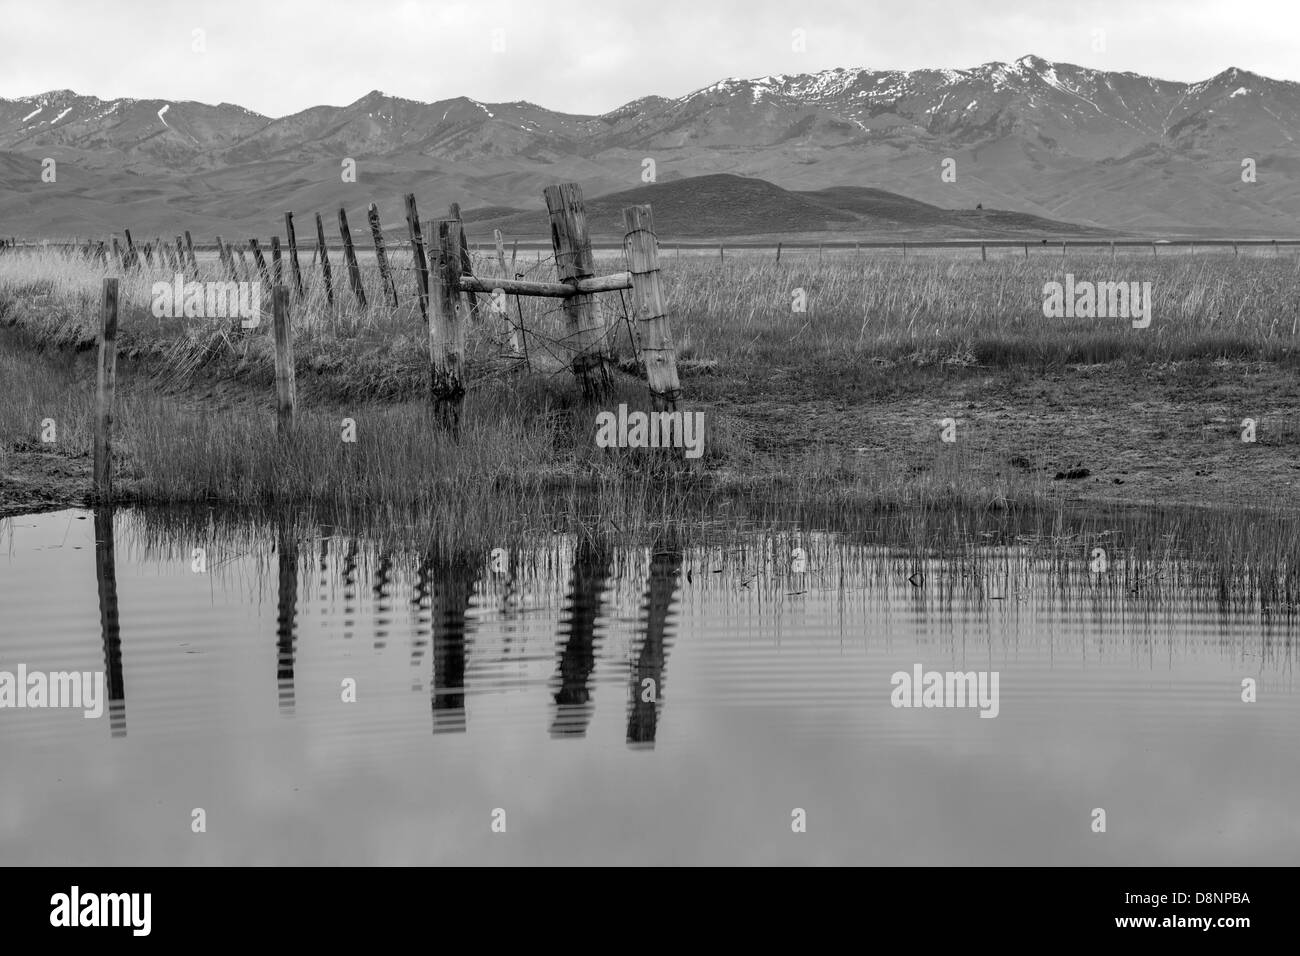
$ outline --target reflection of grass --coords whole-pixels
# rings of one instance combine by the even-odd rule
[[[565,562],[579,537],[589,537],[608,548],[630,547],[626,562],[665,550],[688,549],[694,589],[722,588],[745,602],[764,592],[775,601],[801,590],[908,594],[937,610],[955,600],[993,602],[1006,609],[1025,601],[1096,612],[1181,605],[1211,611],[1265,615],[1268,624],[1291,629],[1300,619],[1300,517],[1260,511],[1230,514],[1214,509],[1011,508],[1003,511],[934,506],[905,509],[832,508],[759,502],[749,497],[684,495],[675,501],[638,502],[639,524],[622,528],[614,522],[631,511],[610,489],[579,492],[571,490],[541,495],[528,502],[528,513],[486,515],[477,499],[464,516],[410,509],[344,509],[322,506],[286,510],[182,508],[144,510],[137,516],[135,543],[175,560],[187,560],[193,546],[222,554],[267,553],[279,535],[305,542],[326,535],[358,542],[363,575],[378,553],[391,556],[400,570],[426,559],[487,567],[494,547],[508,550],[512,575],[536,576]],[[1106,552],[1106,571],[1094,574],[1091,565],[1097,548]],[[794,548],[804,550],[805,571],[793,567]]]

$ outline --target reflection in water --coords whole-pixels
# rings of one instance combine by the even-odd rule
[[[1282,538],[1274,567],[1220,558],[1247,535],[1203,536],[1213,547],[1189,554],[1184,524],[1092,525],[1032,533],[995,514],[955,546],[908,525],[900,540],[795,529],[740,530],[703,541],[660,532],[661,543],[648,549],[613,539],[551,532],[513,539],[498,555],[453,562],[438,552],[300,516],[179,520],[157,512],[107,509],[0,520],[0,669],[106,670],[107,718],[114,738],[126,735],[124,673],[132,679],[131,741],[107,740],[96,721],[49,710],[0,711],[0,858],[15,862],[164,863],[187,858],[195,846],[173,809],[221,803],[223,826],[203,842],[212,863],[476,862],[1283,863],[1300,852],[1292,819],[1300,769],[1289,757],[1300,708],[1296,690],[1297,589],[1287,569],[1300,566]],[[891,675],[926,670],[1000,672],[1000,710],[995,720],[969,709],[894,708]],[[1125,839],[1097,839],[1087,827],[1094,806],[1120,808]],[[524,840],[491,839],[486,821],[498,806]],[[790,808],[832,823],[791,838]],[[224,557],[206,575],[191,570],[196,542]],[[358,703],[340,704],[340,677],[355,676]],[[1243,680],[1258,685],[1256,702],[1243,701]],[[1098,547],[1107,555],[1104,573],[1089,564]],[[60,800],[47,800],[51,780],[63,779]]]
[[[278,600],[277,621],[277,693],[281,714],[293,715],[295,706],[294,668],[298,588],[298,544],[283,519],[277,526]]]
[[[96,508],[94,515],[95,554],[101,630],[105,668],[105,693],[107,694],[111,736],[126,737],[125,693],[119,623],[118,598],[115,556],[114,509],[110,504]]]
[[[551,737],[584,736],[592,715],[588,680],[595,665],[594,643],[596,624],[601,612],[601,599],[610,575],[610,556],[607,544],[594,542],[585,535],[579,543],[571,575],[565,622],[560,634],[564,642],[559,658],[555,683],[559,685],[554,694],[556,710],[550,731]]]
[[[648,583],[642,613],[644,633],[639,654],[631,674],[630,700],[627,724],[627,742],[630,747],[651,749],[654,745],[659,709],[664,686],[664,670],[669,642],[667,628],[668,617],[677,589],[683,558],[680,549],[655,552],[651,558]]]
[[[465,694],[465,664],[467,616],[475,584],[479,576],[478,569],[468,567],[461,561],[440,567],[435,573],[432,612],[433,665],[432,701],[433,733],[462,732],[466,730]]]

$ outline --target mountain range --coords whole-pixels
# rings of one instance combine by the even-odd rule
[[[1232,68],[1193,84],[1062,64],[1027,55],[1013,62],[907,72],[854,69],[724,80],[677,98],[646,96],[602,115],[565,114],[527,102],[485,103],[462,97],[424,104],[374,91],[346,107],[319,106],[273,119],[232,104],[97,98],[62,90],[0,102],[0,233],[56,236],[97,234],[122,228],[261,235],[276,229],[283,211],[359,210],[376,200],[390,228],[402,222],[401,195],[414,191],[428,217],[459,201],[469,222],[536,216],[544,184],[579,181],[588,197],[646,188],[651,169],[657,186],[695,177],[764,181],[784,194],[807,195],[855,187],[948,210],[997,210],[1057,221],[1136,234],[1295,235],[1300,212],[1300,86]],[[697,223],[692,235],[851,231],[873,239],[890,235],[890,219],[826,219],[740,214]],[[56,182],[41,181],[42,160],[56,160]],[[342,182],[341,163],[356,160],[356,183]],[[1253,162],[1256,182],[1241,179],[1245,159]],[[949,158],[955,181],[940,176]]]

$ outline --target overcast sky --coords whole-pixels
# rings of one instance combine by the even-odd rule
[[[1185,81],[1204,79],[1232,65],[1280,79],[1300,80],[1300,0],[1185,0],[1069,2],[1065,0],[977,0],[965,3],[922,0],[703,0],[452,2],[405,0],[315,0],[311,2],[142,0],[0,0],[0,97],[11,98],[64,88],[99,96],[230,102],[276,117],[314,105],[351,103],[373,89],[425,102],[463,94],[485,102],[527,99],[553,109],[597,114],[649,93],[676,97],[724,77],[809,72],[840,66],[898,69],[963,67],[1035,53],[1048,59]]]

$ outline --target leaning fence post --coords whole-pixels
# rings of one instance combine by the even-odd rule
[[[594,275],[594,262],[581,190],[577,184],[568,183],[545,187],[544,194],[549,213],[558,280],[571,284]],[[563,304],[569,340],[575,348],[572,366],[585,398],[597,399],[607,395],[612,386],[605,339],[606,330],[596,316],[593,296],[589,294],[576,294],[565,299]]]
[[[288,291],[282,284],[276,284],[273,288],[273,325],[275,353],[275,369],[277,400],[277,436],[286,437],[293,428],[296,404],[296,393],[292,330],[290,320]]]
[[[404,198],[408,230],[411,242],[417,283],[417,296],[422,320],[427,321],[428,315],[429,281],[428,268],[414,193],[407,193]]]
[[[291,267],[294,283],[298,298],[302,299],[304,295],[304,290],[296,240],[296,234],[293,222],[293,213],[286,211],[284,216]]]
[[[473,265],[462,223],[460,243],[461,255],[461,274],[470,276],[474,275]],[[477,320],[480,314],[479,301],[476,293],[471,292],[466,295],[470,308],[472,317]],[[449,218],[461,221],[461,215],[459,203],[451,202],[449,209]]]
[[[392,274],[388,261],[377,205],[373,202],[368,205],[368,218],[382,283],[394,309],[398,306],[398,299]]]
[[[315,213],[315,219],[317,230],[317,247],[319,261],[325,286],[328,306],[332,308],[334,304],[334,297],[332,285],[332,275],[328,255],[322,217],[319,213]]]
[[[139,255],[135,246],[129,229],[124,229],[124,233],[126,242],[126,267],[133,270],[139,268]]]
[[[198,274],[198,268],[193,243],[190,232],[186,229],[184,236],[188,262],[192,272],[196,277]]]
[[[118,318],[118,300],[119,280],[115,277],[106,277],[103,282],[101,327],[98,360],[96,413],[94,435],[94,489],[97,501],[112,501],[111,453],[111,437],[116,375],[116,337]]]
[[[261,279],[267,288],[271,287],[269,271],[258,241],[256,238],[249,238],[248,243]]]
[[[274,285],[279,286],[282,281],[282,263],[281,246],[278,236],[272,236],[270,241],[272,254],[272,267],[273,281]]]
[[[681,392],[674,347],[662,288],[657,239],[654,229],[652,208],[648,205],[625,207],[623,213],[626,231],[625,243],[632,284],[632,309],[639,328],[639,346],[655,411],[674,411]]]
[[[431,396],[441,423],[454,434],[458,434],[465,391],[463,379],[465,340],[465,324],[459,312],[460,299],[459,280],[462,273],[461,242],[463,228],[459,219],[437,222],[437,251],[430,257],[432,267],[428,329],[429,333],[431,380]]]
[[[338,214],[339,227],[344,248],[344,256],[349,278],[349,282],[359,307],[363,310],[367,309],[367,304],[358,264],[353,246],[345,210],[340,208]]]

